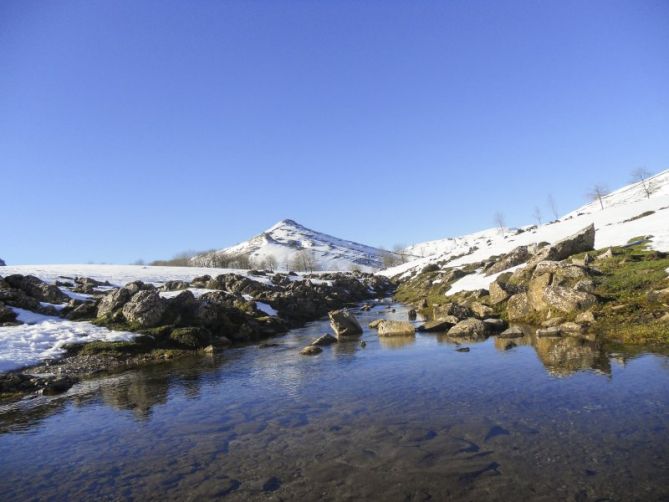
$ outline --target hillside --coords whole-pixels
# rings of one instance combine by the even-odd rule
[[[335,237],[309,229],[290,219],[285,219],[263,232],[247,240],[230,247],[192,257],[193,266],[210,266],[231,267],[238,266],[243,262],[248,263],[253,267],[294,268],[295,260],[306,256],[312,263],[303,268],[318,270],[347,271],[355,268],[369,272],[382,269],[382,251],[372,247]]]
[[[380,273],[389,277],[408,277],[432,263],[456,267],[478,262],[510,251],[518,246],[544,242],[554,243],[593,223],[596,228],[595,248],[599,249],[611,246],[626,244],[630,239],[640,236],[650,236],[650,248],[665,251],[669,251],[669,169],[645,180],[653,186],[653,193],[648,197],[641,183],[633,183],[612,192],[603,198],[604,210],[597,201],[587,204],[565,215],[557,221],[539,225],[529,225],[516,229],[506,229],[503,235],[497,227],[458,237],[431,241],[407,247],[408,254],[422,257],[401,265],[384,270]],[[475,274],[464,279],[457,286],[464,289],[485,288],[495,277]]]

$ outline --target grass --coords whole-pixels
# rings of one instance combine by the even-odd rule
[[[603,274],[595,278],[596,293],[603,301],[594,311],[597,319],[597,329],[608,338],[625,343],[669,343],[669,322],[659,319],[669,311],[662,299],[649,293],[669,287],[667,272],[669,268],[669,258],[666,254],[648,250],[645,244],[639,244],[634,246],[614,248],[614,257],[596,262],[596,266]]]

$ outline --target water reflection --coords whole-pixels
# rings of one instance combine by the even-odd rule
[[[494,493],[500,500],[517,498],[519,492],[543,500],[633,498],[632,486],[656,500],[668,495],[669,422],[667,357],[646,356],[617,347],[612,355],[603,345],[571,338],[536,338],[530,329],[522,338],[477,340],[449,338],[442,334],[381,338],[367,328],[360,340],[327,346],[319,356],[300,356],[299,349],[329,329],[326,321],[319,321],[274,340],[277,345],[262,349],[255,346],[229,350],[215,358],[197,357],[86,382],[72,389],[72,393],[11,414],[0,409],[0,421],[11,424],[0,437],[0,490],[6,499],[55,498],[157,498],[168,489],[173,498],[265,499],[269,496],[291,500],[332,499],[482,500]],[[388,312],[384,305],[358,315],[363,324]],[[471,353],[455,353],[457,343],[470,345]],[[611,372],[611,358],[628,365]],[[396,308],[394,319],[406,319],[406,309]],[[509,341],[516,345],[516,350],[505,350]]]

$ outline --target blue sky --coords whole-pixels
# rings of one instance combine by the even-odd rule
[[[244,239],[287,217],[312,228],[372,245],[416,242],[471,232],[493,225],[493,213],[502,210],[509,225],[530,224],[534,205],[544,206],[550,192],[564,213],[582,204],[589,185],[601,181],[613,188],[627,183],[635,166],[657,171],[669,168],[669,1],[453,1],[449,2],[333,1],[17,1],[0,1],[0,207],[3,217],[0,254],[8,263],[128,262],[169,257],[182,250],[223,247]]]

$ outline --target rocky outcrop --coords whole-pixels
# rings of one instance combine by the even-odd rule
[[[362,335],[363,331],[357,319],[346,309],[340,309],[328,313],[330,324],[335,333],[337,338],[358,336]]]
[[[415,334],[415,327],[411,322],[407,321],[383,320],[378,324],[378,334],[380,337],[395,336],[410,336]]]
[[[509,321],[517,321],[526,319],[533,313],[533,309],[528,298],[527,293],[519,293],[510,297],[507,304],[507,314]]]
[[[540,250],[530,261],[531,264],[546,260],[557,261],[563,260],[575,254],[594,250],[595,238],[595,228],[593,223],[587,227],[574,234]]]
[[[544,290],[543,299],[548,308],[567,313],[573,312],[586,309],[594,305],[597,301],[596,297],[589,293],[577,291],[569,288],[558,286],[549,286]]]

